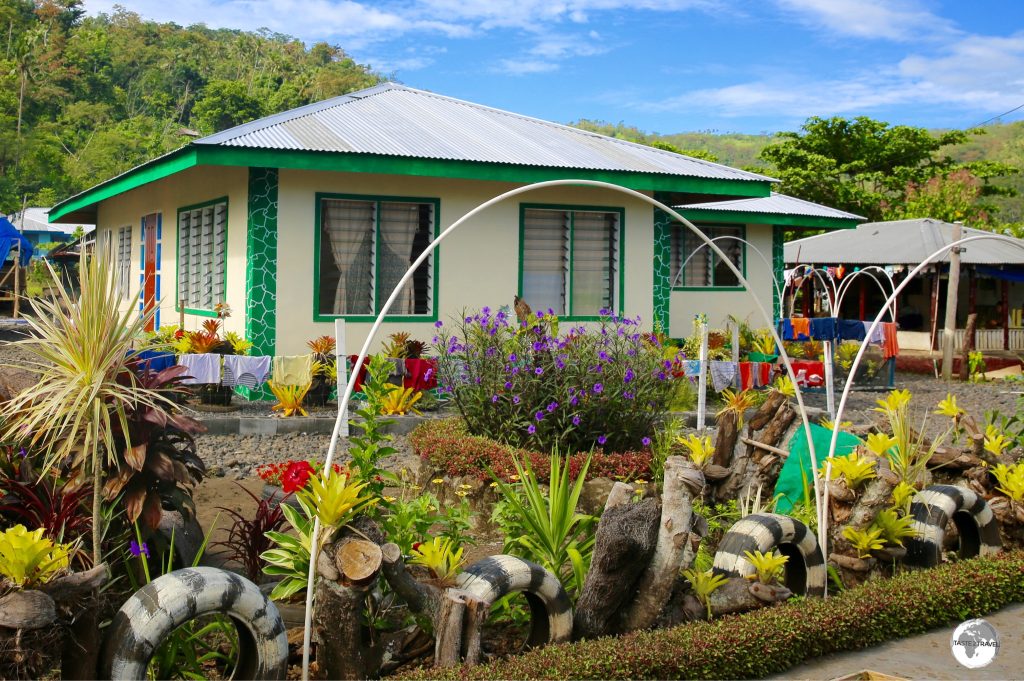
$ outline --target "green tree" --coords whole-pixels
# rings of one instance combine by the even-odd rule
[[[773,167],[763,170],[781,180],[780,192],[855,213],[872,220],[884,219],[887,213],[902,213],[909,189],[922,187],[934,178],[945,177],[957,170],[966,169],[980,182],[979,197],[1006,191],[989,183],[989,179],[1011,172],[1012,167],[987,161],[978,161],[967,164],[957,162],[948,153],[948,147],[966,142],[970,136],[982,131],[949,131],[935,135],[922,128],[890,124],[862,116],[853,119],[812,117],[806,121],[798,132],[779,132],[776,142],[763,148],[759,157]]]

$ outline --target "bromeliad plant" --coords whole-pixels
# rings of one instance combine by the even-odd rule
[[[875,471],[877,460],[870,456],[861,456],[855,451],[843,457],[834,457],[822,463],[821,470],[823,477],[831,461],[831,475],[830,479],[843,478],[850,490],[856,490],[867,481],[876,477]]]
[[[903,540],[914,537],[918,534],[913,528],[913,517],[905,515],[900,515],[896,509],[883,509],[876,515],[871,528],[881,530],[881,537],[888,545],[903,546]]]
[[[842,535],[857,551],[860,558],[866,558],[870,556],[871,551],[884,548],[885,544],[882,528],[873,526],[866,529],[859,529],[849,526],[843,529]]]
[[[439,330],[433,341],[438,353],[440,388],[452,396],[472,435],[481,435],[518,447],[576,452],[602,446],[606,451],[640,450],[644,438],[650,438],[676,392],[672,375],[676,360],[662,357],[662,345],[656,336],[640,332],[638,319],[623,318],[606,311],[592,327],[575,326],[560,336],[557,318],[539,313],[519,323],[503,309],[495,313],[486,307],[480,313],[463,315],[449,330],[438,321]]]
[[[711,607],[709,598],[711,594],[728,581],[728,579],[725,575],[716,574],[710,569],[702,571],[687,569],[681,573],[690,583],[693,589],[694,594],[700,603],[706,607],[708,620],[711,618]]]
[[[927,464],[932,456],[952,430],[953,426],[935,438],[926,447],[924,435],[924,423],[915,431],[910,422],[909,409],[911,394],[909,390],[894,390],[889,393],[884,400],[877,400],[878,406],[873,410],[886,415],[892,433],[891,446],[884,449],[890,460],[891,470],[909,484],[916,485],[924,479]],[[883,444],[879,440],[873,448],[881,449]],[[873,443],[869,437],[869,447]]]
[[[535,561],[560,578],[570,595],[578,594],[582,587],[594,549],[597,518],[576,511],[590,461],[588,456],[574,482],[571,478],[568,458],[554,452],[550,457],[549,487],[547,493],[543,491],[532,468],[514,458],[520,482],[510,485],[497,477],[493,478],[509,512],[506,517],[504,552]]]
[[[747,579],[765,584],[772,584],[780,581],[785,573],[785,566],[788,561],[788,556],[772,551],[765,553],[755,550],[754,552],[744,551],[744,557],[754,566],[755,574],[747,575]]]
[[[463,548],[450,538],[440,537],[435,537],[431,540],[419,544],[412,549],[411,564],[425,566],[431,573],[433,578],[441,584],[448,585],[453,583],[465,561],[463,557]]]
[[[273,405],[272,411],[281,411],[284,417],[289,417],[295,415],[308,416],[308,412],[303,408],[302,403],[304,398],[310,387],[310,384],[301,385],[278,385],[272,381],[268,381],[267,385],[278,400],[277,404]]]
[[[691,460],[697,467],[702,469],[709,463],[714,452],[714,445],[712,444],[711,437],[707,435],[702,436],[692,433],[684,437],[680,436],[676,439],[680,444],[684,446]]]
[[[384,386],[390,390],[383,399],[381,406],[384,415],[405,415],[410,412],[417,414],[422,413],[413,406],[422,398],[422,392],[415,391],[411,388],[407,388],[388,383]]]
[[[42,585],[59,575],[69,567],[70,557],[75,551],[75,545],[55,543],[50,539],[43,536],[44,529],[40,528],[29,532],[24,525],[18,524],[0,534],[0,577],[14,587],[28,589]]]

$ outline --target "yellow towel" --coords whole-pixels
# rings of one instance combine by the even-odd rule
[[[293,385],[302,386],[312,383],[312,368],[313,358],[312,354],[297,356],[274,356],[272,367],[272,381],[278,385]]]

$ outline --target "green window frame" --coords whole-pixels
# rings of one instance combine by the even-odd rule
[[[672,290],[681,291],[693,290],[704,291],[741,291],[745,289],[732,271],[722,262],[721,258],[687,227],[679,223],[672,223],[670,235],[670,271]],[[746,247],[747,231],[745,224],[717,224],[693,223],[711,239],[715,240],[715,245],[731,256],[732,261],[746,278],[747,251]],[[732,239],[720,239],[729,236],[737,237],[743,241]]]
[[[534,310],[545,311],[549,308],[565,320],[592,321],[600,319],[599,310],[604,308],[621,314],[624,305],[625,211],[624,207],[529,203],[520,205],[519,226],[519,264],[518,293]]]
[[[315,198],[313,316],[315,322],[328,322],[339,318],[351,321],[373,321],[393,289],[387,279],[398,281],[412,263],[439,234],[440,202],[439,198],[328,193],[316,193]],[[385,317],[389,321],[432,322],[438,319],[438,294],[439,250],[435,249],[414,275],[409,284],[405,310]],[[367,299],[361,289],[349,289],[349,280],[366,289]],[[350,304],[362,309],[354,312],[345,311]],[[349,260],[345,269],[339,264],[339,260]],[[394,224],[393,231],[388,231],[387,224]],[[333,231],[342,238],[329,236]],[[401,297],[395,304],[402,305]]]
[[[175,251],[176,257],[176,310],[195,315],[209,317],[217,317],[214,307],[227,299],[228,223],[228,198],[224,196],[204,202],[178,208]]]

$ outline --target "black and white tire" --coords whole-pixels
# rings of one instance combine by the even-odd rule
[[[774,549],[789,557],[786,566],[785,586],[796,594],[812,597],[822,597],[825,593],[827,578],[827,569],[822,552],[815,536],[805,524],[788,516],[766,513],[750,514],[739,520],[723,537],[716,552],[713,567],[714,573],[730,577],[745,577],[756,574],[754,566],[745,556],[745,551],[766,553]]]
[[[495,555],[483,559],[466,568],[457,578],[457,587],[469,592],[489,605],[510,593],[523,592],[530,608],[532,623],[527,645],[532,647],[568,641],[572,635],[573,618],[572,605],[567,593],[556,576],[538,564],[511,555]]]
[[[998,521],[983,497],[969,489],[948,485],[934,485],[917,493],[912,500],[910,510],[916,537],[906,540],[907,552],[907,562],[924,567],[933,567],[941,564],[946,528],[951,519],[959,532],[959,557],[964,558],[989,555],[999,552],[1002,547]]]
[[[177,570],[157,578],[133,594],[116,614],[106,635],[106,647],[102,669],[105,679],[147,679],[147,667],[155,651],[177,627],[199,616],[221,613],[230,617],[238,631],[238,656],[234,679],[286,679],[288,651],[286,630],[276,606],[263,595],[254,583],[236,574],[210,567],[199,567]]]

